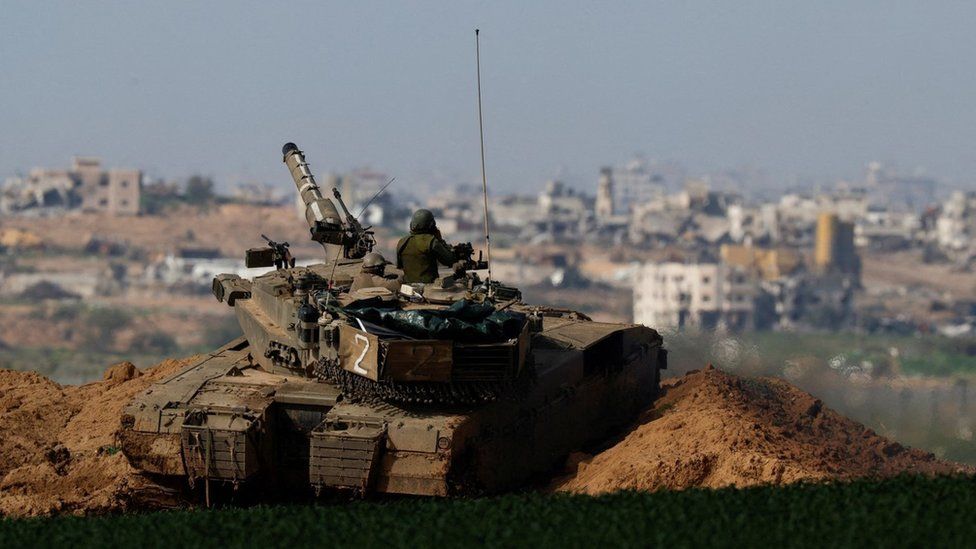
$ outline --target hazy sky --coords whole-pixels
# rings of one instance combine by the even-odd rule
[[[599,165],[620,163],[638,152],[699,167],[760,166],[778,175],[853,176],[875,158],[968,183],[976,179],[976,108],[976,31],[976,4],[969,2],[613,2],[443,2],[283,2],[15,2],[0,0],[0,178],[36,165],[62,166],[75,154],[99,155],[110,165],[138,167],[173,178],[200,171],[226,182],[241,179],[288,182],[279,151],[284,140],[298,142],[318,172],[371,164],[411,185],[432,172],[475,181],[479,174],[473,28],[481,27],[489,181],[501,191],[534,186],[560,172],[570,179],[595,179]]]

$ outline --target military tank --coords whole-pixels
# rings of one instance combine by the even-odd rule
[[[212,291],[218,301],[234,308],[243,336],[144,391],[123,409],[120,448],[135,468],[154,477],[198,488],[202,482],[209,497],[211,486],[254,487],[262,494],[311,495],[340,492],[440,496],[489,493],[512,489],[554,469],[571,451],[603,439],[633,419],[656,396],[667,356],[659,334],[646,326],[595,322],[577,311],[523,303],[519,289],[479,277],[487,262],[474,258],[470,243],[453,247],[461,261],[431,284],[404,284],[395,292],[385,288],[349,289],[365,255],[376,246],[372,231],[351,215],[337,189],[324,196],[299,148],[290,142],[283,147],[283,158],[304,204],[311,239],[323,245],[324,262],[297,268],[285,242],[246,250],[245,265],[270,269],[250,280],[227,274],[215,277]]]

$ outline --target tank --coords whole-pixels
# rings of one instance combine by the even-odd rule
[[[519,488],[553,473],[569,453],[606,439],[631,421],[656,397],[667,356],[657,331],[641,325],[595,322],[580,312],[523,302],[519,289],[480,277],[487,263],[474,257],[470,242],[453,246],[459,262],[433,283],[349,290],[365,255],[374,248],[373,232],[349,213],[338,190],[324,196],[299,148],[290,142],[283,147],[283,158],[303,202],[311,239],[323,245],[323,263],[297,268],[286,243],[271,242],[244,252],[247,267],[268,267],[270,271],[251,280],[221,274],[212,281],[215,299],[234,309],[243,335],[138,395],[123,410],[120,448],[135,468],[156,478],[210,492],[212,487],[253,488],[264,497],[297,497],[336,493],[441,496],[491,493]]]

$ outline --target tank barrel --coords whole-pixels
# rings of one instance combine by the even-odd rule
[[[331,199],[324,197],[305,159],[304,153],[293,142],[288,142],[282,148],[283,160],[288,169],[305,206],[305,217],[310,229],[312,240],[325,244],[334,244],[343,246],[344,254],[346,258],[360,258],[371,250],[374,243],[371,231],[364,229],[358,221],[348,212],[337,189],[332,188],[332,192],[345,214],[345,221]]]
[[[312,239],[321,243],[336,244],[342,244],[344,235],[342,219],[333,202],[323,196],[316,182],[302,151],[293,142],[288,142],[282,147],[283,160],[290,172],[291,176],[305,206],[305,217],[312,234]]]

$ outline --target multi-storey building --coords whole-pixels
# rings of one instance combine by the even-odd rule
[[[756,281],[747,275],[744,270],[717,262],[682,263],[674,262],[642,264],[636,271],[634,287],[634,318],[636,322],[659,328],[681,328],[692,327],[706,329],[724,327],[733,330],[747,329],[752,327],[755,304],[758,289]]]
[[[976,235],[976,193],[956,191],[942,206],[941,211],[936,220],[935,231],[936,242],[944,250],[952,252],[969,249],[972,245],[972,237]]]
[[[658,199],[664,195],[667,189],[667,183],[666,178],[650,169],[646,163],[640,160],[634,160],[621,168],[617,168],[606,174],[608,180],[613,182],[610,187],[611,197],[612,215],[629,214],[633,206],[643,204]]]
[[[85,211],[103,212],[115,215],[134,215],[139,213],[141,186],[141,171],[132,169],[116,169],[104,170],[99,159],[87,157],[74,157],[71,169],[36,168],[30,171],[27,177],[13,184],[8,184],[8,190],[13,190],[16,196],[8,197],[4,209],[13,211],[34,208],[79,208]]]

